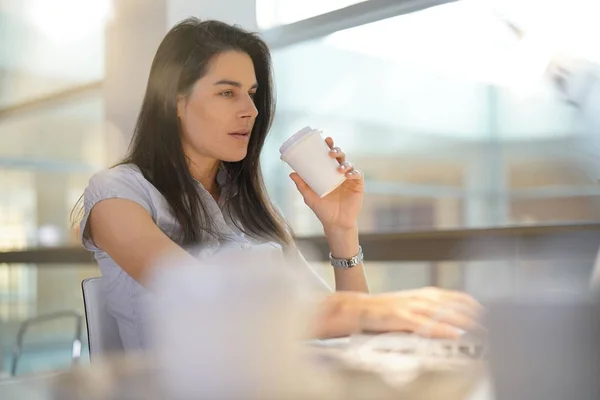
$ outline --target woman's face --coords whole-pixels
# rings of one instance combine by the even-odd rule
[[[228,51],[216,56],[210,64],[208,72],[195,83],[189,96],[179,98],[177,110],[182,129],[182,143],[185,154],[194,161],[207,160],[218,160],[230,162],[236,162],[245,158],[252,129],[258,112],[253,100],[257,88],[257,84],[253,62],[248,54],[236,51]]]

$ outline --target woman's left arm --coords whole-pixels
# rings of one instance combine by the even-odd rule
[[[340,230],[332,229],[325,232],[329,245],[332,256],[341,259],[349,259],[357,255],[359,251],[359,237],[357,228],[353,228],[348,230]],[[335,283],[336,291],[358,291],[368,293],[369,291],[363,264],[359,264],[351,268],[334,268]]]
[[[364,195],[364,180],[363,175],[360,171],[355,169],[351,162],[347,161],[345,154],[339,147],[335,147],[332,139],[327,137],[326,142],[331,149],[330,156],[337,159],[340,165],[338,169],[341,174],[345,174],[347,180],[330,194],[321,199],[296,172],[289,175],[295,183],[305,202],[313,211],[322,223],[329,245],[331,254],[334,258],[349,259],[357,255],[359,251],[359,238],[357,224],[358,217],[361,209]],[[334,268],[336,291],[352,291],[369,292],[363,264],[348,268]]]

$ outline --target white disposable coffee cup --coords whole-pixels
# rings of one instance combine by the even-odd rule
[[[329,155],[330,149],[324,139],[320,131],[307,126],[296,133],[283,143],[280,149],[281,159],[287,163],[316,193],[320,198],[324,197],[333,191],[346,180],[345,175],[338,170],[339,165],[338,161]]]

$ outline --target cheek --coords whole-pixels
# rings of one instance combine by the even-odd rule
[[[191,140],[196,141],[215,136],[223,127],[222,119],[220,116],[219,110],[214,107],[197,107],[190,107],[185,117],[184,126],[184,134]]]

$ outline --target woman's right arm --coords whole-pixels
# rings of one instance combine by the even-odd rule
[[[89,236],[97,247],[104,251],[126,272],[134,279],[144,285],[149,269],[162,257],[167,255],[196,261],[195,259],[163,233],[155,223],[146,209],[136,202],[120,198],[111,198],[100,201],[91,209],[86,228]]]

